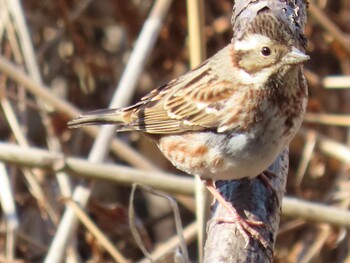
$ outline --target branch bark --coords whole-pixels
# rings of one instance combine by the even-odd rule
[[[246,215],[248,219],[260,221],[264,223],[265,227],[259,227],[257,230],[273,249],[276,238],[280,219],[281,206],[288,172],[288,149],[285,149],[276,160],[268,169],[278,176],[271,178],[270,183],[276,191],[277,196],[258,179],[251,180],[225,181],[217,182],[216,186],[222,194],[237,210]],[[212,220],[208,223],[208,235],[205,247],[205,253],[204,262],[271,262],[273,257],[273,251],[269,251],[262,247],[257,240],[251,239],[247,245],[234,224],[218,224],[217,219],[230,217],[225,208],[216,202],[213,208]],[[247,24],[262,10],[271,12],[280,17],[292,28],[301,49],[305,48],[305,39],[303,34],[303,30],[306,23],[306,6],[307,4],[305,0],[289,0],[285,1],[269,0],[254,1],[252,0],[235,1],[232,19],[234,34],[233,40],[240,37],[242,35]]]

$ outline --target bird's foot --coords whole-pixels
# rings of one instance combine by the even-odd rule
[[[226,201],[218,191],[211,180],[206,180],[205,184],[207,188],[210,192],[222,206],[226,209],[230,216],[224,218],[220,218],[212,219],[217,223],[229,223],[234,224],[246,242],[245,247],[249,244],[250,236],[259,241],[262,246],[267,249],[271,250],[270,244],[265,239],[257,230],[252,227],[265,227],[265,225],[262,221],[249,220],[241,217],[234,207],[230,203]]]
[[[260,233],[255,229],[252,227],[265,227],[264,223],[260,221],[247,220],[238,215],[235,210],[229,210],[231,216],[232,214],[232,217],[221,218],[217,218],[214,220],[218,223],[227,223],[234,224],[239,232],[243,237],[245,241],[245,248],[247,247],[250,241],[250,236],[258,241],[259,241],[262,246],[267,249],[271,249],[270,245]]]

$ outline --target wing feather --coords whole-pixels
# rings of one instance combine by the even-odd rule
[[[224,114],[229,114],[226,108],[228,100],[232,99],[238,90],[234,81],[226,76],[219,75],[220,72],[212,70],[212,66],[221,67],[221,65],[212,65],[216,60],[214,56],[210,61],[206,61],[190,72],[177,79],[170,82],[166,85],[160,87],[147,95],[135,106],[123,109],[126,111],[132,111],[133,121],[128,124],[130,128],[143,131],[154,134],[159,134],[180,133],[188,131],[210,129],[219,127]],[[220,52],[230,52],[230,48],[228,47]],[[217,59],[217,63],[222,63],[222,60]],[[229,58],[229,54],[224,54],[225,57]],[[229,128],[234,128],[234,124]]]

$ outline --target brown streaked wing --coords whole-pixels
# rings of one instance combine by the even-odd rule
[[[204,128],[212,128],[219,125],[219,121],[221,109],[223,108],[225,103],[234,93],[236,91],[232,82],[226,80],[222,80],[214,74],[212,70],[209,69],[202,72],[197,76],[195,81],[188,81],[184,86],[169,97],[166,101],[165,108],[168,112],[168,115],[173,118],[178,120],[182,120],[184,125],[191,126],[200,126]]]
[[[125,131],[138,130],[143,131],[147,133],[154,134],[161,134],[180,133],[185,131],[184,127],[180,120],[176,120],[170,117],[164,107],[165,99],[170,96],[173,91],[181,87],[182,77],[171,81],[167,84],[160,87],[152,91],[141,99],[139,103],[123,109],[124,112],[131,116],[132,121],[123,127],[120,128],[119,131]]]
[[[133,111],[132,116],[133,121],[128,124],[124,129],[142,130],[148,133],[157,134],[163,134],[180,133],[192,130],[202,130],[214,128],[220,125],[221,114],[225,112],[224,108],[227,101],[236,91],[233,83],[227,80],[223,80],[214,73],[211,68],[206,66],[207,62],[204,63],[185,75],[153,91],[144,97],[140,103],[125,109],[127,111]]]

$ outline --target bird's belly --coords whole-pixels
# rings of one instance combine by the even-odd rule
[[[288,145],[295,132],[286,133],[284,122],[284,119],[276,119],[276,118],[257,130],[252,129],[249,133],[233,134],[222,142],[223,148],[219,149],[225,157],[226,163],[222,168],[214,171],[208,169],[200,175],[203,178],[213,178],[216,180],[225,180],[246,178],[253,178],[257,176],[272,164],[284,147]],[[219,143],[213,143],[213,151],[215,151],[215,145]]]
[[[201,172],[200,176],[203,178],[211,178],[217,180],[228,180],[246,178],[254,178],[269,167],[277,157],[283,147],[282,142],[275,141],[273,142],[269,139],[262,140],[256,139],[254,143],[247,142],[252,139],[245,135],[238,135],[230,139],[225,148],[228,149],[221,152],[224,156],[225,164],[217,169],[209,169],[209,167]],[[215,152],[215,148],[212,150]],[[214,152],[213,155],[216,155]]]
[[[246,178],[254,178],[269,167],[277,157],[284,147],[288,145],[295,132],[294,130],[286,133],[285,124],[285,119],[271,118],[263,125],[259,125],[248,132],[235,133],[196,132],[179,135],[171,135],[165,136],[160,139],[158,144],[160,149],[173,165],[185,172],[192,175],[197,175],[204,179],[227,180]]]
[[[203,170],[201,177],[206,178],[213,178],[216,180],[225,180],[246,178],[254,178],[267,169],[276,159],[278,155],[290,142],[299,126],[299,120],[295,120],[295,126],[288,130],[285,124],[286,118],[283,117],[279,118],[275,116],[269,116],[264,123],[259,123],[256,128],[252,128],[249,132],[237,134],[233,134],[229,137],[223,137],[223,141],[211,143],[213,150],[215,149],[225,156],[226,163],[221,169],[213,170],[208,169],[204,172]],[[219,144],[225,145],[219,149],[214,146]]]
[[[232,135],[204,132],[182,135],[176,135],[162,137],[159,142],[159,148],[171,163],[179,169],[191,175],[197,175],[204,179],[208,178],[216,180],[225,180],[238,179],[246,177],[252,178],[258,175],[262,172],[274,161],[281,149],[280,141],[276,141],[276,143],[269,138],[252,138],[252,136],[247,134],[240,134]]]
[[[225,180],[246,178],[254,178],[269,167],[277,157],[285,144],[281,141],[275,140],[273,138],[273,133],[270,138],[260,138],[252,139],[245,135],[238,135],[234,138],[231,138],[227,146],[228,147],[227,162],[226,169],[218,170],[214,175],[216,180]],[[251,140],[254,142],[249,142],[242,145],[242,140],[247,141]],[[242,149],[237,147],[242,146]]]

